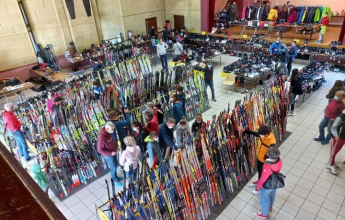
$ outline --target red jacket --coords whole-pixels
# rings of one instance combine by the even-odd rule
[[[322,24],[320,25],[324,25],[328,26],[329,24],[329,20],[330,22],[329,17],[324,17],[322,18],[320,23]]]
[[[113,137],[113,134],[109,133],[104,129],[106,128],[102,128],[98,137],[97,150],[99,153],[105,156],[111,156],[112,152],[117,152],[118,148],[118,146]]]
[[[345,109],[345,106],[341,100],[337,101],[333,99],[333,100],[330,101],[326,108],[325,114],[325,118],[326,117],[333,120]]]
[[[13,132],[19,130],[20,130],[21,124],[21,123],[18,119],[16,115],[12,112],[6,111],[6,109],[3,113],[3,120],[5,124],[5,128]]]
[[[258,182],[257,187],[259,189],[261,189],[268,178],[271,174],[275,173],[279,173],[282,167],[282,161],[279,157],[278,161],[274,162],[270,161],[271,160],[266,160],[264,165],[263,166],[261,177]]]
[[[147,122],[147,126],[143,129],[148,133],[150,133],[152,131],[156,131],[158,135],[159,129],[159,124],[157,118],[158,117],[154,115],[152,119],[151,119]]]

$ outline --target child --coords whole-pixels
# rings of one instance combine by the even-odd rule
[[[161,104],[157,103],[155,106],[157,110],[157,117],[159,125],[163,124],[164,122],[164,112],[162,108],[161,109]]]
[[[39,164],[33,164],[31,167],[31,169],[33,173],[33,178],[44,192],[48,195],[49,183],[47,176],[47,174],[45,172],[41,171],[41,168]]]
[[[161,153],[160,148],[158,142],[158,136],[157,132],[153,131],[151,132],[150,132],[149,136],[146,137],[145,141],[147,144],[147,155],[148,153],[147,161],[149,168],[155,169],[155,166],[160,164],[161,159]]]
[[[126,149],[121,153],[120,154],[120,158],[119,162],[121,166],[124,166],[124,169],[126,174],[126,178],[128,178],[132,174],[130,168],[131,164],[133,167],[133,181],[137,181],[137,175],[139,160],[141,153],[140,147],[136,145],[136,142],[133,136],[126,136],[123,141],[126,145]]]
[[[317,43],[321,43],[323,38],[323,35],[326,33],[327,27],[328,26],[330,21],[328,16],[328,12],[325,12],[323,18],[321,20],[321,27],[319,35],[319,37],[318,41],[315,42]]]

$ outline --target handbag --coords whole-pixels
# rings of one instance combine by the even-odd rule
[[[275,174],[271,174],[266,181],[263,186],[264,189],[276,189],[285,187],[285,183],[284,181],[285,175],[284,175],[281,173],[273,173]]]

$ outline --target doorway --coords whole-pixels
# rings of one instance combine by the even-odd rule
[[[146,30],[147,34],[149,34],[149,30],[150,30],[152,26],[154,26],[156,34],[155,35],[156,40],[158,37],[158,31],[157,22],[157,18],[155,17],[151,17],[153,18],[149,18],[145,19]]]
[[[184,21],[184,16],[182,15],[174,15],[174,29],[180,31],[181,31],[181,29],[185,26]]]

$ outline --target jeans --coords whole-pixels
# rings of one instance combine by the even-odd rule
[[[135,181],[136,182],[138,178],[138,168],[134,169],[133,170],[133,175],[132,184]],[[138,184],[134,185],[134,190],[132,192],[134,197],[136,198],[137,192],[136,194],[137,190],[137,185]],[[129,178],[131,175],[132,174],[131,171],[125,171],[126,178]],[[127,195],[128,197],[128,194]]]
[[[294,101],[291,105],[291,107],[290,111],[293,112],[295,107],[295,99]]]
[[[289,77],[292,69],[292,62],[294,61],[291,61],[290,57],[289,60],[287,64],[288,74],[287,74]]]
[[[151,38],[152,46],[155,46],[155,42],[156,42],[155,38]]]
[[[260,193],[260,199],[261,211],[263,215],[267,216],[268,214],[269,208],[273,206],[275,198],[276,190],[277,189],[267,189],[261,188]]]
[[[329,142],[331,138],[331,130],[330,130],[334,122],[334,120],[332,120],[326,117],[324,117],[320,123],[319,126],[319,138],[324,140],[325,142]],[[327,126],[327,131],[328,133],[325,139],[325,134],[324,130]]]
[[[168,68],[167,59],[167,54],[162,54],[164,55],[160,55],[161,65],[162,63],[162,68]]]
[[[212,99],[215,99],[214,85],[213,80],[212,82],[206,83],[205,84],[205,89],[207,93],[207,89],[209,85],[211,89]]]
[[[318,41],[322,42],[323,36],[320,32],[319,34],[319,38]]]
[[[27,160],[31,159],[30,158],[28,151],[28,147],[25,136],[21,130],[16,130],[18,131],[9,131],[9,132],[14,138],[18,147],[18,150],[21,156],[25,158]]]
[[[103,154],[103,156],[107,163],[110,169],[110,174],[112,179],[116,182],[118,182],[118,178],[117,174],[116,169],[118,165],[117,157],[116,155],[114,156],[104,156]]]

